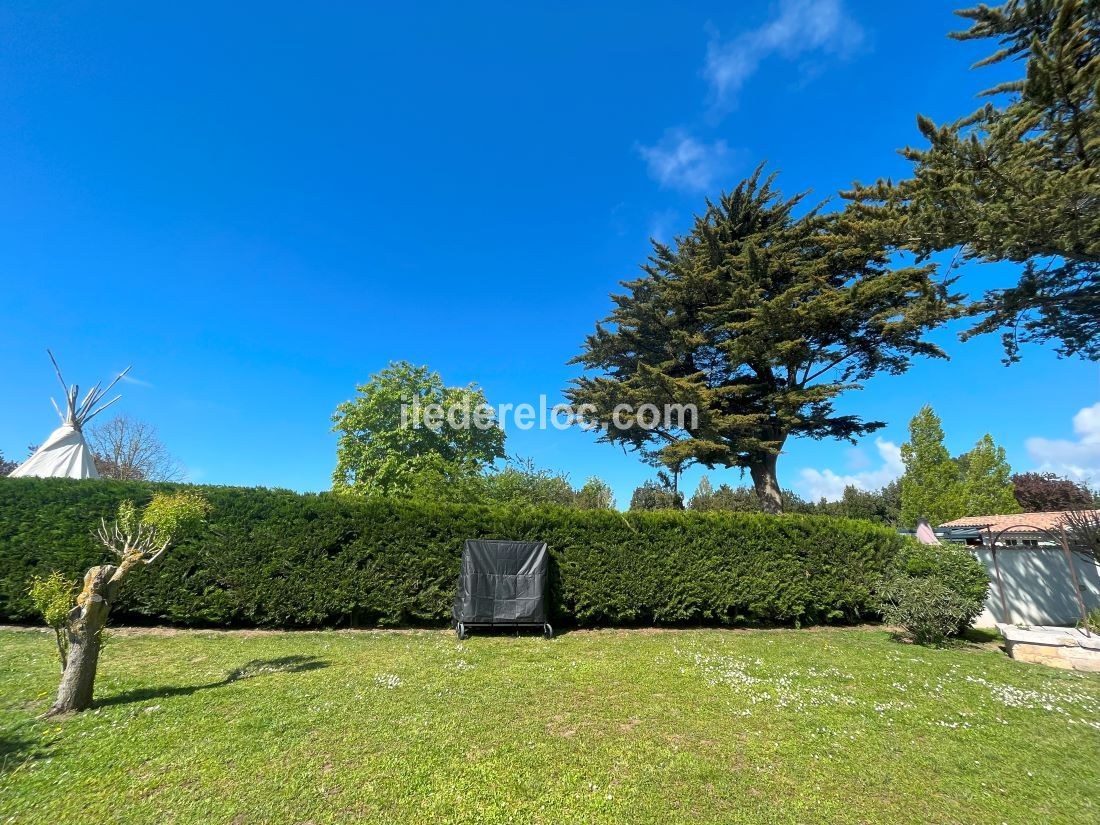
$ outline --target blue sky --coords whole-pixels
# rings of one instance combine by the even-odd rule
[[[985,47],[948,41],[957,1],[913,4],[793,0],[779,3],[430,4],[283,4],[7,3],[0,11],[0,360],[5,403],[0,406],[0,450],[15,458],[52,429],[55,381],[43,350],[51,346],[70,379],[88,383],[135,365],[120,410],[153,423],[196,482],[326,490],[335,459],[330,413],[390,359],[430,364],[450,385],[478,381],[492,403],[556,400],[577,368],[566,364],[610,305],[608,294],[645,259],[648,238],[685,230],[707,194],[731,187],[763,159],[781,172],[780,187],[825,198],[852,182],[907,171],[895,148],[917,141],[916,112],[947,120],[972,110],[975,93],[1003,76],[1003,70],[967,71]],[[848,479],[873,487],[893,474],[908,419],[926,402],[941,414],[952,451],[963,451],[988,430],[1004,446],[1015,469],[1046,467],[1100,477],[1100,375],[1095,364],[1058,360],[1048,349],[1028,348],[1022,365],[1003,367],[996,338],[959,343],[948,329],[938,334],[952,361],[919,363],[905,376],[876,378],[838,406],[889,425],[860,444],[794,441],[780,461],[781,482],[808,496],[838,491]],[[509,432],[508,450],[581,480],[596,473],[611,483],[622,506],[650,470],[582,430]],[[1013,280],[1011,266],[971,266],[961,285],[972,292]],[[711,480],[739,482],[738,471],[716,471]]]

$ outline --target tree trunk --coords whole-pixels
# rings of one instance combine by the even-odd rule
[[[66,665],[67,657],[67,651],[66,647],[67,639],[67,631],[63,628],[54,628],[55,636],[55,640],[58,652],[61,672],[63,673]]]
[[[99,653],[102,641],[101,633],[106,623],[122,570],[112,565],[102,565],[90,569],[85,576],[83,588],[76,605],[70,613],[65,631],[68,641],[68,653],[55,703],[44,716],[50,717],[87,708],[91,705]]]
[[[771,514],[782,514],[783,510],[782,494],[777,479],[777,453],[759,453],[749,462],[749,469],[755,490],[764,512]]]

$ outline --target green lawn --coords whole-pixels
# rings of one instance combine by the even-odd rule
[[[463,644],[446,632],[186,633],[125,632],[112,637],[101,664],[96,710],[48,723],[36,718],[49,704],[57,675],[51,636],[36,631],[0,630],[0,822],[252,823],[335,822],[608,822],[1083,823],[1100,821],[1100,678],[1012,662],[990,645],[927,650],[895,642],[885,630],[860,628],[792,631],[614,631],[569,633],[549,642],[537,637],[474,637]]]

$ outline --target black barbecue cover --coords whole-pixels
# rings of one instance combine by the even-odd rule
[[[546,619],[545,597],[548,571],[548,554],[546,542],[486,540],[466,540],[453,612],[455,622],[478,624],[544,623]]]

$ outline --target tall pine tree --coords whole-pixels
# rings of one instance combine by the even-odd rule
[[[856,439],[884,424],[834,412],[834,399],[877,373],[899,374],[907,369],[913,356],[945,357],[941,350],[923,336],[951,313],[951,299],[928,266],[889,267],[885,250],[847,233],[834,217],[813,210],[799,216],[802,195],[787,199],[772,187],[774,175],[762,181],[759,167],[752,177],[708,206],[687,235],[676,238],[671,246],[657,243],[640,279],[623,283],[627,293],[613,296],[616,308],[588,339],[575,362],[602,374],[577,378],[567,395],[576,408],[588,405],[587,420],[601,427],[601,440],[635,449],[671,468],[693,461],[709,467],[747,468],[764,512],[782,512],[784,502],[777,476],[777,459],[789,437]],[[645,419],[620,413],[625,404],[637,412],[646,405],[693,404],[699,415],[648,427]]]
[[[956,12],[972,24],[968,30],[951,34],[957,40],[995,40],[1000,47],[975,67],[1010,62],[1025,65],[1024,76],[984,91],[990,102],[969,116],[944,126],[918,115],[918,128],[928,144],[925,148],[905,148],[901,153],[914,163],[914,177],[899,182],[883,181],[848,192],[857,224],[893,245],[923,255],[959,247],[965,259],[1023,263],[1023,272],[1016,286],[989,292],[970,307],[982,319],[963,337],[1002,329],[1007,359],[1015,360],[1022,341],[1056,341],[1059,353],[1100,359],[1100,109],[1100,3],[1095,0],[1013,0],[995,8],[983,5]]]
[[[957,466],[944,444],[944,434],[940,420],[930,405],[925,405],[909,423],[909,440],[902,445],[901,451],[905,472],[901,479],[901,514],[903,525],[914,528],[919,518],[927,518],[933,527],[967,514]]]

